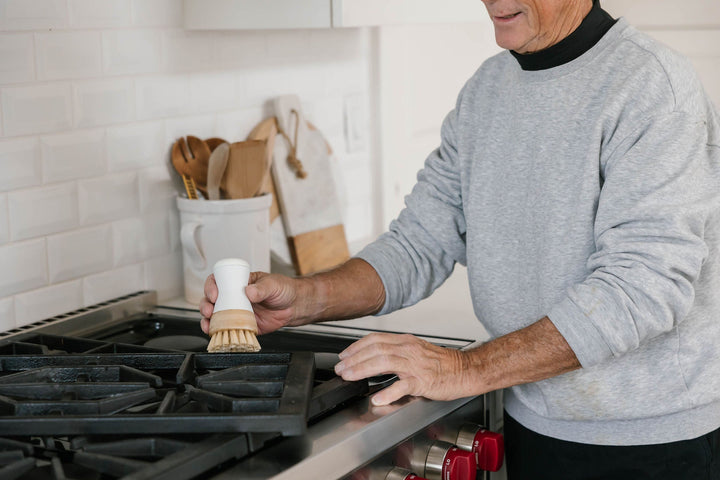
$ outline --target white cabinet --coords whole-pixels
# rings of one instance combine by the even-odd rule
[[[184,24],[187,29],[223,30],[230,29],[275,29],[352,27],[403,24],[453,23],[478,22],[487,20],[487,13],[481,0],[278,0],[184,0]]]

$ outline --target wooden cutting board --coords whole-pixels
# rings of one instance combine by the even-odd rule
[[[327,269],[339,265],[350,257],[342,219],[340,205],[332,172],[331,152],[325,139],[319,130],[310,127],[303,115],[299,98],[293,94],[276,98],[273,102],[278,133],[273,150],[272,175],[280,212],[295,272],[302,275]],[[293,145],[306,176],[300,179],[297,166],[288,161]]]

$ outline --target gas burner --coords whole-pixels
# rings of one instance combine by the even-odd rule
[[[165,350],[173,350],[193,352],[203,352],[207,351],[208,339],[202,337],[190,335],[171,335],[167,336],[153,338],[144,342],[143,346]]]

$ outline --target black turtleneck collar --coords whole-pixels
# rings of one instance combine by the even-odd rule
[[[559,42],[543,50],[527,54],[521,54],[511,50],[510,52],[517,60],[523,70],[542,70],[560,66],[577,58],[593,47],[616,22],[607,12],[602,9],[598,0],[593,0],[593,5],[590,11],[576,30]]]

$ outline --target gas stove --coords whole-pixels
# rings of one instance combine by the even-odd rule
[[[387,408],[372,408],[367,396],[395,381],[391,374],[357,382],[347,382],[333,374],[338,352],[370,331],[352,327],[321,325],[283,329],[260,337],[262,349],[259,353],[207,354],[208,338],[200,331],[198,311],[157,305],[155,292],[141,292],[0,333],[0,479],[55,479],[94,480],[282,478],[401,478],[404,471],[432,477],[436,469],[442,478],[474,478],[476,463],[497,467],[497,460],[481,459],[478,453],[459,451],[466,437],[469,451],[481,429],[468,430],[468,419],[487,425],[499,418],[497,401],[492,394],[445,403],[410,397]],[[450,348],[470,348],[472,340],[426,337],[429,341]],[[491,434],[482,454],[502,457],[501,440]],[[448,476],[443,472],[444,459],[451,457],[455,474]],[[489,479],[489,471],[478,474]]]

